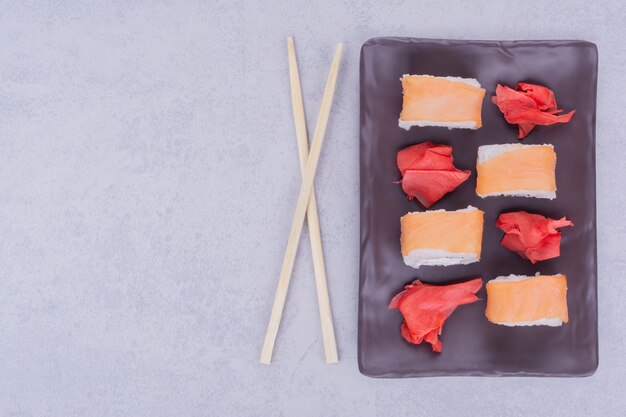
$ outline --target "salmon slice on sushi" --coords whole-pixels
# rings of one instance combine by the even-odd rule
[[[476,193],[482,198],[493,196],[513,196],[552,199],[556,197],[556,182],[555,173],[557,157],[553,145],[548,144],[538,145],[525,145],[514,143],[516,144],[487,145],[478,147],[477,170],[477,182]]]
[[[542,325],[556,327],[568,322],[568,311],[566,295],[567,289],[567,283],[566,276],[562,274],[552,275],[538,275],[532,276],[523,276],[513,275],[497,277],[486,284],[487,298],[487,305],[485,313],[488,320],[493,323],[506,326],[533,326]]]
[[[455,211],[438,210],[408,213],[400,219],[401,227],[401,251],[405,264],[416,269],[423,265],[430,266],[443,266],[468,264],[480,261],[482,242],[484,212],[469,205],[467,208]]]
[[[432,126],[452,128],[479,129],[482,125],[482,105],[485,94],[485,90],[476,79],[456,77],[441,77],[429,75],[412,75],[404,74],[401,79],[403,91],[403,102],[399,120],[399,126],[407,130],[414,126]]]

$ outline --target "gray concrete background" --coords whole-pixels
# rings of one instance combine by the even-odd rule
[[[0,416],[332,416],[441,415],[554,416],[625,415],[626,355],[624,326],[626,286],[623,238],[625,227],[623,124],[626,92],[625,9],[623,2],[504,2],[482,1],[346,2],[327,0],[278,4],[221,2],[3,2],[0,6]],[[358,63],[360,46],[367,38],[386,35],[470,39],[585,39],[598,43],[600,58],[597,137],[600,300],[600,366],[594,377],[581,379],[451,378],[376,380],[359,375],[356,360],[358,260]],[[257,363],[299,185],[298,161],[290,108],[285,37],[295,36],[309,124],[312,130],[335,43],[345,41],[345,54],[316,184],[341,363],[333,366],[324,363],[307,235],[303,238],[271,367]]]

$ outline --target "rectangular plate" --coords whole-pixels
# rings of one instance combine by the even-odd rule
[[[522,41],[514,42],[437,40],[398,38],[376,38],[366,42],[362,47],[360,72],[361,112],[360,121],[361,239],[358,352],[359,370],[366,375],[376,377],[404,377],[450,375],[586,376],[594,372],[598,365],[595,169],[595,129],[597,50],[594,44],[581,41]],[[428,344],[412,345],[402,339],[400,332],[401,313],[387,308],[390,299],[416,277],[428,283],[444,283],[481,276],[484,282],[500,275],[532,275],[539,271],[544,274],[564,273],[568,279],[569,323],[556,328],[542,326],[512,328],[491,324],[484,316],[486,294],[483,286],[479,294],[480,302],[459,307],[446,321],[442,332],[443,353],[433,353]],[[481,262],[463,266],[410,268],[403,263],[400,251],[399,218],[408,212],[425,210],[416,200],[409,201],[396,182],[400,177],[396,164],[396,152],[405,147],[423,140],[452,145],[457,168],[473,170],[470,179],[430,208],[453,210],[472,205],[486,211]],[[498,83],[514,87],[520,81],[541,84],[554,90],[559,108],[577,111],[570,123],[536,127],[522,144],[553,143],[558,159],[556,173],[558,192],[555,200],[502,197],[479,198],[475,193],[477,147],[484,144],[518,143],[516,126],[507,124],[502,114],[490,100]],[[404,74],[422,74],[476,78],[487,91],[482,109],[483,127],[477,130],[413,127],[409,132],[397,126],[402,103],[402,90],[399,78]],[[560,257],[533,265],[499,245],[503,233],[494,225],[500,212],[525,210],[556,218],[567,216],[576,226],[564,229]]]

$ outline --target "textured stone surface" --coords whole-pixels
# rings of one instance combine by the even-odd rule
[[[392,2],[320,1],[270,5],[263,2],[184,2],[170,3],[113,1],[96,4],[58,1],[32,5],[20,1],[0,6],[0,416],[194,416],[477,415],[520,416],[624,415],[626,358],[624,325],[626,286],[622,238],[625,227],[623,117],[626,82],[623,20],[626,14],[623,2],[500,2],[484,1]],[[356,326],[358,271],[358,62],[360,45],[368,38],[383,35],[473,39],[585,39],[598,43],[600,58],[597,129],[600,320],[600,366],[594,377],[582,379],[456,378],[377,380],[360,376],[356,363]],[[331,366],[324,365],[308,238],[303,238],[271,367],[257,364],[299,184],[298,160],[290,107],[285,36],[295,36],[309,126],[312,131],[334,45],[344,40],[345,54],[316,184],[341,363]]]

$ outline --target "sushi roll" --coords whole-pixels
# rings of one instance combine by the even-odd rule
[[[549,144],[535,145],[514,144],[508,144],[480,146],[478,150],[477,167],[477,182],[476,193],[482,198],[492,196],[514,196],[552,199],[556,198],[556,186],[555,171],[557,158],[553,146]]]
[[[452,128],[479,129],[482,125],[481,113],[485,90],[476,79],[456,77],[438,77],[430,75],[412,75],[404,74],[401,79],[403,91],[403,102],[399,120],[399,126],[407,130],[414,126],[434,126]]]
[[[485,313],[488,320],[493,323],[506,326],[531,326],[542,325],[556,327],[568,322],[568,312],[566,296],[567,288],[566,276],[561,274],[555,275],[538,275],[532,276],[521,276],[515,275],[501,276],[489,281],[486,285],[487,297],[487,305]]]
[[[416,269],[423,265],[434,266],[442,266],[468,264],[480,261],[482,241],[484,212],[469,205],[467,208],[455,211],[438,210],[421,212],[412,212],[407,214],[400,219],[401,227],[401,252],[405,264]]]

